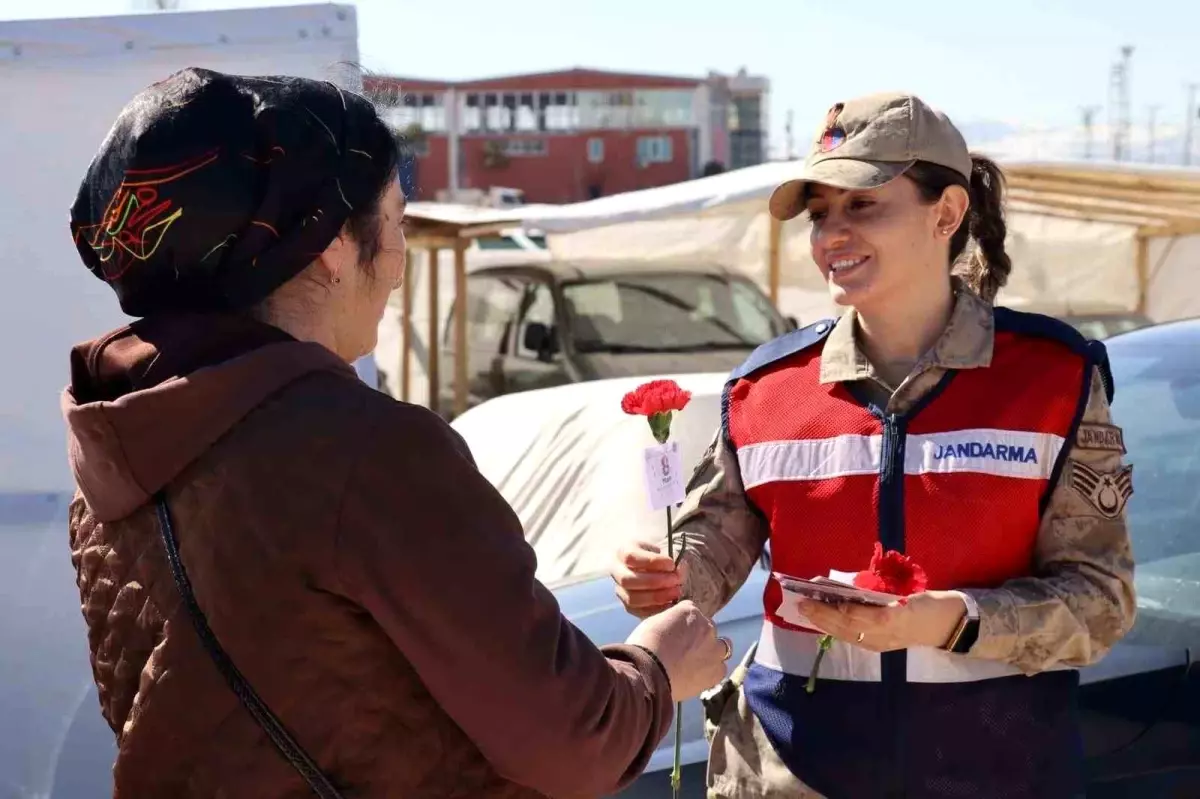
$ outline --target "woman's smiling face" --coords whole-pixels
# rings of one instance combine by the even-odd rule
[[[883,302],[903,302],[906,295],[947,279],[948,267],[944,251],[946,235],[938,228],[939,220],[944,218],[943,200],[932,203],[924,202],[915,183],[904,176],[875,189],[847,190],[812,183],[805,202],[806,212],[812,223],[811,236],[812,256],[824,277],[835,303],[860,309]]]

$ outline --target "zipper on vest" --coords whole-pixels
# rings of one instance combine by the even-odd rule
[[[907,420],[903,415],[884,414],[881,419],[883,423],[882,450],[878,508],[879,540],[885,549],[905,553],[905,531],[904,470]],[[904,702],[907,680],[907,650],[899,650],[881,654],[882,709],[884,728],[892,730],[890,767],[885,770],[884,796],[890,799],[900,799],[905,796],[904,749],[906,716]]]

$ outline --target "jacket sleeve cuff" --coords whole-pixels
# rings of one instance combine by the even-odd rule
[[[601,653],[610,661],[629,664],[640,674],[654,708],[656,720],[656,729],[651,737],[655,740],[660,740],[667,732],[673,720],[674,710],[671,685],[665,669],[660,660],[647,650],[637,646],[621,644],[600,646]]]
[[[979,627],[977,639],[967,654],[972,657],[1003,662],[1014,662],[1017,652],[1019,637],[1019,619],[1018,610],[1011,594],[1003,589],[966,589],[959,592],[971,598],[978,609]]]

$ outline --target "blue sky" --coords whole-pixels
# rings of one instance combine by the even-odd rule
[[[606,0],[526,0],[508,4],[489,0],[357,0],[362,61],[372,69],[423,77],[462,78],[578,66],[691,75],[742,68],[771,78],[773,144],[783,146],[782,126],[790,108],[794,113],[798,149],[833,102],[870,91],[892,89],[912,91],[945,110],[960,124],[994,121],[1033,126],[1077,126],[1080,106],[1107,103],[1109,70],[1122,44],[1133,44],[1132,105],[1135,130],[1145,125],[1148,105],[1157,104],[1159,127],[1181,126],[1185,113],[1185,82],[1200,80],[1200,2],[1185,0],[945,0],[826,2],[807,0]],[[129,13],[140,0],[0,0],[0,19]],[[188,10],[294,3],[208,0],[181,0]]]

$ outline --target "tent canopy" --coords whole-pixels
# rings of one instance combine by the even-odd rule
[[[1133,167],[1128,165],[1084,162],[1057,164],[1004,164],[1013,210],[1039,209],[1048,212],[1060,210],[1119,224],[1168,228],[1176,225],[1200,233],[1200,169]],[[480,212],[473,227],[519,223],[553,234],[674,216],[702,214],[726,206],[753,204],[764,207],[775,186],[798,175],[802,163],[795,161],[767,163],[675,184],[564,205],[529,205],[496,214],[494,222]]]
[[[1200,256],[1200,170],[1084,162],[1076,163],[1007,163],[1009,248],[1015,265],[1001,301],[1049,313],[1140,312],[1161,320],[1200,314],[1200,292],[1195,291],[1194,261]],[[468,228],[473,234],[518,223],[544,231],[553,257],[578,262],[609,259],[647,263],[656,267],[707,261],[740,271],[761,282],[783,309],[804,319],[836,312],[809,254],[809,226],[801,217],[782,224],[770,219],[765,203],[776,186],[800,172],[800,162],[773,162],[672,185],[562,206],[528,206],[514,209],[495,223],[481,222]]]
[[[1119,164],[1015,164],[1004,167],[1009,183],[1009,209],[1066,218],[1105,222],[1136,227],[1149,237],[1200,233],[1200,170],[1172,168],[1135,167]]]
[[[1014,269],[999,299],[1003,304],[1056,315],[1141,313],[1160,321],[1200,314],[1195,263],[1200,260],[1200,170],[1089,163],[1011,163],[1003,166],[1008,182],[1007,245]],[[410,248],[426,248],[436,277],[438,249],[455,252],[454,296],[466,294],[465,249],[470,239],[517,227],[545,232],[551,258],[586,265],[615,260],[656,269],[714,264],[746,275],[765,286],[777,308],[806,322],[838,313],[810,255],[808,223],[801,217],[783,224],[768,217],[767,200],[775,187],[800,172],[799,161],[767,163],[686,182],[567,205],[531,205],[503,209],[428,202],[411,202],[407,211]],[[430,281],[427,375],[431,407],[438,409],[438,278]],[[409,397],[412,289],[406,282],[402,301],[401,396]],[[455,347],[455,411],[465,409],[466,347]],[[455,341],[466,342],[466,316],[459,312],[454,319]]]

